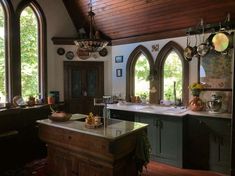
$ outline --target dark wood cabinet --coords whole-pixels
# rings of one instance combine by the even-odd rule
[[[135,117],[136,121],[149,124],[148,128],[147,126],[148,132],[148,137],[150,141],[150,143],[152,147],[152,159],[161,162],[165,163],[179,167],[182,167],[182,149],[183,151],[182,143],[183,145],[182,136],[182,118],[170,116],[159,115],[153,114],[149,114],[137,113]]]
[[[102,62],[73,62],[65,61],[64,64],[64,87],[65,103],[66,111],[72,113],[80,113],[87,114],[90,112],[96,113],[100,112],[94,105],[94,98],[101,98],[104,94],[104,63]]]
[[[49,105],[45,105],[41,106],[28,108],[20,108],[5,110],[0,113],[0,161],[1,165],[0,170],[0,174],[6,170],[14,168],[18,168],[35,159],[42,158],[46,156],[46,148],[45,144],[39,139],[38,134],[38,129],[37,125],[36,120],[44,119],[47,118],[50,113]]]
[[[78,131],[49,125],[41,123],[39,127],[39,134],[40,138],[48,144],[48,175],[51,176],[94,176],[133,176],[137,175],[137,169],[135,165],[135,161],[134,156],[136,145],[137,140],[142,133],[146,130],[146,127],[140,128],[114,138],[109,138],[103,137],[96,135],[94,131],[86,132],[86,130],[78,130]],[[133,129],[131,122],[125,122],[129,128]]]

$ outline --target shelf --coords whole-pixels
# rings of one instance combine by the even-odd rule
[[[78,40],[78,38],[74,37],[52,37],[53,44],[58,45],[75,45],[74,40]]]
[[[206,88],[202,89],[202,91],[232,91],[232,89],[228,88]]]

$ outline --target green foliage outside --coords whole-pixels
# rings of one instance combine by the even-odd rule
[[[20,25],[21,57],[21,78],[22,96],[25,100],[30,96],[35,96],[39,94],[39,80],[38,74],[39,76],[38,59],[38,26],[37,19],[33,11],[30,7],[26,7],[22,12],[21,14],[20,21]]]
[[[175,51],[172,51],[167,57],[164,64],[164,100],[174,100],[174,80],[176,83],[176,98],[178,99],[182,99],[182,65],[181,61],[179,57]]]
[[[3,102],[5,101],[6,93],[6,87],[5,83],[6,85],[5,70],[5,29],[4,31],[5,27],[4,25],[5,19],[3,8],[0,2],[0,95],[1,99],[0,101]]]
[[[39,73],[38,68],[38,26],[37,19],[33,11],[30,7],[26,7],[22,12],[20,19],[20,28],[21,50],[21,77],[22,95],[24,99],[31,95],[38,95],[39,91],[38,86],[39,88],[38,73]],[[5,64],[5,28],[4,24],[5,20],[4,12],[2,7],[0,3],[0,93],[1,101],[5,101],[6,93],[6,85],[5,71],[6,73]]]
[[[149,100],[149,89],[150,85],[149,80],[147,80],[150,73],[150,70],[148,61],[144,55],[142,53],[137,60],[135,67],[135,96],[139,96],[141,99],[145,99]]]

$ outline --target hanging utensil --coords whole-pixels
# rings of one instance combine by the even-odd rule
[[[195,47],[191,47],[190,44],[190,37],[188,34],[187,39],[187,46],[184,50],[184,56],[187,61],[191,61],[193,56],[194,56],[196,52],[196,48]]]
[[[205,56],[209,51],[209,47],[205,41],[204,39],[205,39],[204,29],[204,25],[202,25],[202,34],[203,38],[202,36],[202,42],[197,48],[197,53],[201,56]]]
[[[219,32],[218,32],[213,36],[212,40],[212,44],[214,48],[215,51],[219,52],[223,52],[227,53],[227,50],[231,48],[232,47],[233,39],[233,33],[229,34],[230,33],[226,32],[226,28],[222,28],[220,23],[220,28]],[[229,24],[230,22],[230,14],[228,14],[226,19],[225,22]]]

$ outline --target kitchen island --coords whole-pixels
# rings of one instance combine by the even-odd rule
[[[147,124],[111,119],[107,119],[107,125],[99,128],[91,129],[85,127],[84,116],[75,113],[69,121],[65,122],[54,122],[48,119],[38,121],[39,125],[39,137],[48,144],[48,175],[65,176],[71,176],[75,175],[84,176],[133,176],[138,174],[135,166],[135,161],[133,157],[135,150],[137,137],[147,130]]]

